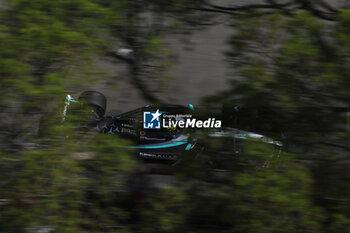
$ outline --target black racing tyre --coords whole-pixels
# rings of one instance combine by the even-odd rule
[[[84,91],[79,97],[79,101],[80,101],[95,108],[95,110],[99,117],[101,117],[105,114],[107,101],[105,96],[101,93],[96,91]]]

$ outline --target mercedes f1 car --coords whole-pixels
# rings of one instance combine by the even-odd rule
[[[114,134],[131,139],[135,143],[131,147],[136,149],[137,153],[137,157],[147,160],[157,160],[159,161],[178,162],[182,155],[188,153],[193,152],[197,153],[205,148],[205,143],[200,142],[204,135],[198,136],[198,131],[205,132],[205,139],[226,139],[225,149],[219,151],[230,156],[240,154],[239,143],[248,139],[254,139],[271,145],[279,151],[281,150],[282,143],[260,134],[247,131],[231,127],[226,127],[220,123],[219,127],[209,128],[214,124],[207,123],[208,127],[200,130],[195,126],[205,126],[205,121],[200,124],[193,121],[196,110],[193,105],[189,104],[188,106],[158,104],[145,106],[119,115],[105,116],[107,102],[105,97],[102,93],[94,91],[85,91],[76,99],[69,95],[66,96],[64,107],[62,114],[62,121],[70,114],[72,105],[80,105],[90,109],[91,116],[86,124],[89,128],[97,130],[100,134]],[[157,120],[160,125],[149,128],[145,121],[146,113],[153,114],[151,121]],[[188,119],[189,127],[180,127],[181,123],[172,125],[168,122],[178,122]],[[182,126],[186,126],[185,122]]]

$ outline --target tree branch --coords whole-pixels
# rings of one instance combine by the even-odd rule
[[[321,11],[320,11],[316,9],[311,6],[302,6],[301,9],[303,9],[307,11],[308,11],[315,16],[324,20],[331,21],[335,21],[336,17],[334,13],[328,13]]]
[[[281,4],[276,2],[276,0],[265,0],[268,4],[250,4],[243,6],[231,7],[214,4],[209,1],[204,2],[204,7],[196,7],[186,8],[189,9],[217,13],[225,14],[230,15],[234,15],[235,13],[257,9],[268,10],[274,10],[272,9],[280,10],[287,15],[292,15],[291,9],[288,9],[288,7],[297,6],[294,10],[302,9],[308,11],[315,16],[322,19],[329,21],[333,21],[336,19],[336,15],[338,11],[327,3],[321,0],[314,4],[309,0],[295,0],[285,3]],[[317,4],[325,9],[329,11],[329,12],[324,11],[316,9],[315,4]]]
[[[119,55],[114,52],[110,52],[107,54],[110,58],[111,57],[115,58],[127,64],[130,72],[131,82],[131,83],[139,92],[143,98],[151,102],[152,103],[161,103],[162,101],[154,95],[152,93],[140,77],[140,73],[141,71],[139,62],[134,58],[128,58],[124,56]]]
[[[233,15],[233,13],[229,11],[217,9],[208,8],[198,7],[190,7],[186,9],[191,10],[195,10],[208,12],[219,13],[231,15]]]
[[[294,3],[292,2],[288,2],[290,3],[280,4],[252,4],[244,6],[230,7],[220,6],[215,4],[209,3],[207,3],[207,5],[215,9],[226,10],[233,12],[231,11],[241,11],[257,9],[279,9],[283,7],[287,7],[293,5]]]
[[[315,3],[327,10],[333,13],[338,13],[339,11],[324,1],[323,0],[319,0]]]

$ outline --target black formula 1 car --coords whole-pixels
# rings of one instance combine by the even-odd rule
[[[203,137],[203,133],[198,137],[198,132],[204,132],[206,140],[225,139],[225,147],[216,151],[215,154],[224,154],[230,156],[234,156],[240,153],[239,146],[239,142],[249,139],[254,139],[272,145],[280,154],[282,143],[260,134],[238,129],[231,127],[225,127],[219,119],[210,118],[200,119],[204,116],[196,116],[196,112],[193,105],[189,104],[188,106],[158,104],[145,106],[119,115],[105,116],[106,106],[107,101],[105,97],[102,93],[94,91],[85,91],[76,99],[69,95],[66,96],[64,107],[62,114],[62,121],[70,114],[72,105],[80,105],[89,108],[91,115],[86,124],[89,128],[94,129],[103,134],[116,134],[130,139],[135,143],[131,147],[136,149],[137,153],[137,157],[147,160],[167,161],[171,163],[177,163],[183,154],[193,152],[197,153],[205,148],[205,143],[200,142]]]

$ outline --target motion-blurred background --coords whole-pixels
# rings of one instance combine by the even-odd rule
[[[346,0],[172,0],[168,1],[146,0],[0,0],[0,232],[268,232],[350,232],[349,114],[350,98],[350,3]],[[247,112],[258,122],[268,122],[270,129],[260,132],[284,142],[283,155],[276,161],[269,160],[269,149],[253,140],[244,143],[242,153],[250,166],[228,163],[229,169],[220,170],[210,167],[211,159],[220,148],[229,147],[226,141],[208,141],[205,133],[199,137],[212,151],[189,156],[189,161],[178,166],[161,167],[160,171],[135,159],[132,150],[126,149],[130,142],[114,135],[97,135],[76,130],[73,122],[62,125],[57,112],[67,93],[77,98],[84,90],[95,90],[104,93],[108,99],[107,114],[118,114],[152,103],[193,104],[209,112],[213,109],[231,113],[237,106],[268,111],[268,115],[259,115],[255,110]],[[41,118],[50,115],[48,135],[37,135]],[[269,161],[270,167],[265,163],[257,164],[256,160]],[[239,127],[233,120],[228,126]]]

